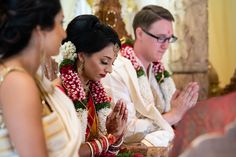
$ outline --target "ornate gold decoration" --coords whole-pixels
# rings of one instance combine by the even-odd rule
[[[114,0],[94,0],[94,5],[93,3],[94,9],[94,13],[101,21],[110,26],[117,32],[120,38],[123,37],[130,37],[127,32],[125,28],[125,24],[121,16],[121,8],[120,1]]]
[[[93,6],[93,2],[95,1],[91,0],[87,0],[87,2],[90,6],[92,9]]]
[[[110,27],[115,28],[116,26],[117,20],[116,16],[117,16],[115,11],[111,10],[110,9],[107,13],[106,18],[105,17],[106,22]]]

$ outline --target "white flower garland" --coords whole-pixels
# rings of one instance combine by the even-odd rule
[[[170,111],[171,107],[171,106],[170,102],[173,95],[176,90],[176,87],[174,81],[173,82],[172,78],[168,77],[170,78],[165,78],[163,83],[160,84],[161,91],[162,91],[165,102],[165,112],[166,112]]]
[[[132,46],[127,45],[123,45],[121,51],[121,55],[130,60],[133,66],[136,71],[140,89],[140,92],[146,104],[149,104],[153,102],[158,95],[159,99],[159,103],[161,103],[157,105],[160,110],[160,112],[164,111],[165,112],[169,111],[171,107],[170,102],[172,96],[176,89],[173,81],[169,76],[165,77],[163,74],[159,81],[157,81],[157,79],[155,75],[159,73],[163,73],[165,71],[164,67],[161,63],[160,61],[153,63],[152,70],[153,76],[154,74],[155,82],[151,81],[152,84],[158,84],[156,85],[160,87],[154,87],[156,89],[152,91],[152,90],[149,83],[142,66],[135,55],[134,51]],[[156,91],[158,90],[156,88],[160,88],[160,91]],[[140,74],[140,71],[144,71],[142,72]],[[156,93],[154,95],[153,91],[154,92]]]
[[[152,84],[158,84],[156,85],[160,87],[160,92],[157,91],[156,86],[155,91],[153,91],[151,90],[150,85],[148,82],[147,78],[144,74],[143,76],[139,77],[138,78],[140,92],[142,96],[145,101],[145,103],[149,104],[156,100],[154,100],[155,95],[156,96],[161,100],[158,102],[162,104],[158,104],[158,108],[159,108],[161,113],[162,111],[166,112],[169,111],[171,109],[171,105],[170,102],[173,95],[176,89],[175,85],[172,79],[173,78],[167,77],[169,78],[164,78],[163,82],[159,84],[156,81],[156,80],[151,81]],[[156,94],[152,93],[155,92]]]
[[[85,142],[85,137],[86,133],[87,123],[88,111],[85,109],[77,109],[77,116],[78,118],[81,122],[81,127],[82,137],[82,141]]]
[[[106,135],[107,132],[106,127],[106,121],[107,117],[111,112],[112,110],[109,108],[104,108],[102,109],[97,112],[99,121],[98,127],[99,129],[99,133],[104,134],[102,135]],[[82,141],[85,142],[85,137],[86,133],[87,123],[88,111],[84,109],[77,109],[77,116],[78,118],[81,122],[81,131],[83,136],[82,137]]]
[[[102,109],[97,112],[99,121],[99,131],[104,135],[106,135],[107,132],[106,127],[106,122],[107,116],[111,113],[112,109],[110,108],[104,108]]]
[[[66,42],[60,47],[60,54],[62,54],[64,60],[65,59],[69,59],[74,61],[77,57],[76,53],[74,52],[76,52],[76,48],[74,44],[70,41]]]
[[[110,101],[106,94],[104,89],[101,84],[99,80],[95,82],[90,82],[90,89],[92,96],[94,99],[94,105],[104,105],[104,108],[102,108],[96,111],[98,117],[99,125],[98,123],[99,133],[106,135],[106,122],[107,116],[111,113],[111,109],[105,106],[103,103],[110,103]],[[67,93],[72,100],[75,101],[77,100],[82,102],[86,97],[83,87],[81,86],[81,82],[79,77],[78,76],[77,72],[69,68],[66,69],[66,73],[61,73],[61,77],[64,84],[64,86],[67,90]],[[65,60],[70,60],[74,62],[77,57],[75,45],[70,41],[68,41],[63,44],[60,48],[60,52],[59,57],[56,58],[59,65]],[[78,108],[76,109],[78,118],[81,122],[82,127],[81,125],[82,136],[83,134],[82,140],[85,141],[86,137],[86,132],[88,121],[88,112],[86,109],[82,108]]]
[[[70,41],[66,42],[62,45],[60,47],[59,52],[60,53],[56,56],[51,57],[59,64],[65,59],[69,59],[73,61],[77,58],[76,49],[75,45]]]

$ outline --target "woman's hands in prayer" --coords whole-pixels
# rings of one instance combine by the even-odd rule
[[[110,114],[108,116],[106,121],[106,125],[107,133],[110,134],[111,134],[118,138],[118,137],[122,136],[127,126],[126,124],[127,124],[128,113],[126,105],[122,100],[118,100],[114,108]]]
[[[181,91],[176,90],[176,91],[172,97],[171,102],[171,108],[172,108],[171,112],[173,112],[175,116],[178,120],[176,121],[179,121],[182,117],[186,111],[195,105],[198,99],[199,86],[197,82],[191,82]]]

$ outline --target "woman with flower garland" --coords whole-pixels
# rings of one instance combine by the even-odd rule
[[[97,17],[93,15],[81,15],[73,19],[69,24],[67,28],[67,38],[64,40],[60,50],[60,56],[57,57],[59,63],[60,77],[56,85],[63,90],[71,99],[74,103],[74,106],[78,117],[82,123],[82,130],[84,145],[83,143],[80,149],[80,156],[105,156],[109,154],[117,154],[123,141],[123,135],[126,127],[127,117],[127,111],[126,106],[120,99],[116,104],[113,110],[110,109],[110,99],[107,95],[100,81],[100,79],[104,78],[107,73],[111,73],[112,69],[112,65],[116,57],[120,47],[120,41],[116,32],[110,27],[100,23]]]
[[[62,26],[64,16],[61,7],[59,0],[1,0],[0,3],[0,157],[7,157],[79,157],[78,152],[81,141],[80,129],[81,127],[74,110],[72,101],[67,97],[58,89],[53,86],[43,75],[41,71],[37,71],[40,65],[45,58],[57,54],[62,40],[67,36]]]
[[[172,23],[174,19],[170,12],[164,8],[154,5],[150,5],[145,7],[140,11],[136,15],[133,22],[133,26],[135,37],[135,41],[133,46],[124,44],[122,47],[121,52],[114,65],[112,73],[104,79],[103,83],[111,95],[114,101],[121,98],[124,99],[128,109],[128,128],[126,141],[141,141],[148,146],[167,146],[174,136],[173,130],[171,126],[177,123],[188,109],[195,105],[197,100],[199,87],[196,82],[189,83],[183,91],[176,91],[175,85],[168,72],[164,68],[160,61],[162,57],[169,45],[177,40],[173,33]],[[139,136],[141,132],[143,136]]]

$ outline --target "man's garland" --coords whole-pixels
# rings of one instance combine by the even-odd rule
[[[163,64],[159,61],[157,62],[153,62],[152,65],[152,71],[158,84],[159,84],[161,92],[156,91],[156,94],[159,95],[160,101],[158,108],[161,112],[166,112],[170,110],[170,104],[171,98],[176,89],[173,81],[170,76],[169,72],[164,68]],[[139,83],[140,88],[140,92],[143,98],[146,102],[147,104],[151,103],[148,101],[152,101],[153,97],[151,93],[151,89],[149,88],[147,83],[144,78],[145,74],[144,70],[140,63],[139,63],[134,51],[133,47],[133,43],[134,43],[131,39],[127,39],[125,37],[122,41],[122,45],[121,50],[120,52],[122,56],[130,60],[136,72]]]
[[[145,75],[145,73],[143,67],[138,63],[137,58],[133,49],[133,47],[127,44],[123,44],[120,51],[121,55],[130,60],[136,71],[137,75],[138,78],[144,75]],[[158,62],[153,62],[153,65],[152,70],[156,79],[158,83],[162,83],[164,80],[164,78],[166,78],[170,76],[169,72],[166,70],[165,69],[163,65],[160,61],[156,61]]]

